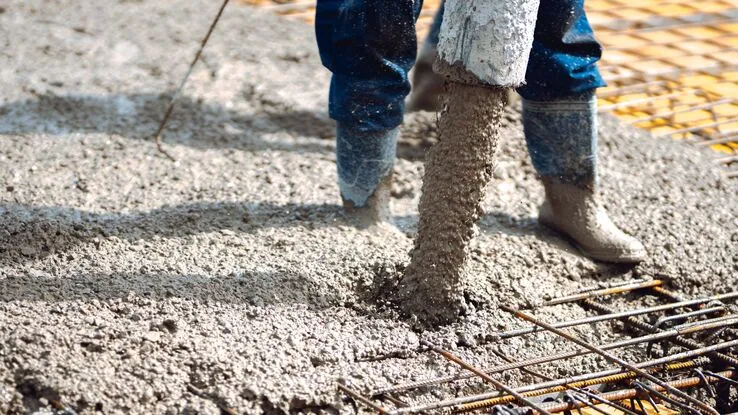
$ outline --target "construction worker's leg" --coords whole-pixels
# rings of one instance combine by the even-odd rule
[[[435,15],[429,33],[421,48],[418,58],[413,70],[412,81],[412,90],[407,103],[407,111],[436,111],[440,110],[440,96],[443,91],[443,78],[434,72],[433,65],[438,55],[437,49],[444,10],[444,3],[442,3]]]
[[[332,73],[329,101],[330,116],[337,121],[337,160],[339,185],[344,205],[348,210],[371,222],[389,219],[389,192],[398,130],[403,118],[404,100],[410,89],[408,73],[414,62],[416,53],[415,21],[421,6],[421,0],[318,0],[316,16],[316,34],[323,63]]]
[[[459,286],[477,221],[482,212],[481,205],[492,172],[501,116],[509,88],[522,84],[532,38],[538,1],[510,0],[447,0],[440,38],[436,71],[446,79],[446,102],[438,120],[438,142],[428,152],[419,207],[418,232],[410,264],[405,273],[399,291],[403,309],[431,326],[450,322],[464,311],[464,300]]]
[[[595,88],[605,85],[595,65],[601,54],[601,48],[595,40],[583,8],[583,0],[542,0],[526,77],[527,84],[518,91],[523,97],[524,129],[530,157],[546,189],[546,200],[540,209],[539,220],[571,237],[586,255],[597,260],[632,263],[641,261],[647,256],[643,245],[617,228],[608,216],[598,198],[597,149],[597,117]]]

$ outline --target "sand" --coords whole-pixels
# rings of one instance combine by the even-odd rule
[[[725,179],[710,162],[712,154],[683,143],[657,140],[606,117],[600,124],[603,197],[614,221],[647,244],[651,258],[634,269],[597,264],[579,256],[569,243],[536,223],[535,215],[543,193],[525,153],[518,106],[511,106],[503,117],[499,158],[487,196],[477,238],[472,241],[469,273],[460,286],[470,310],[459,323],[419,334],[386,303],[382,289],[406,267],[416,229],[423,149],[434,140],[433,114],[413,114],[400,147],[393,188],[394,218],[402,232],[369,232],[356,229],[342,214],[335,173],[333,126],[325,111],[329,76],[319,63],[312,28],[245,7],[228,7],[164,134],[167,149],[178,159],[174,164],[156,152],[151,136],[218,5],[202,0],[93,2],[6,0],[0,14],[0,252],[0,413],[51,412],[54,401],[78,413],[218,413],[223,406],[241,413],[354,412],[336,393],[335,382],[343,377],[359,389],[456,371],[436,356],[416,352],[422,336],[481,365],[501,361],[489,351],[499,345],[485,341],[489,333],[522,325],[495,307],[500,303],[524,305],[616,279],[665,274],[674,288],[689,296],[733,290],[738,279],[737,182]],[[561,343],[542,333],[505,342],[506,352],[516,359],[560,350]],[[587,357],[548,371],[557,376],[607,365]],[[535,313],[549,322],[586,314],[577,306],[564,306]],[[589,339],[602,342],[615,335],[609,325],[599,325]],[[527,379],[512,372],[499,378],[513,385]]]

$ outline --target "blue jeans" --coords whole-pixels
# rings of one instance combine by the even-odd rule
[[[415,61],[417,46],[415,23],[422,5],[422,0],[318,0],[316,15],[316,33],[322,62],[333,74],[330,91],[329,110],[331,118],[364,132],[387,131],[401,124],[404,112],[404,100],[410,90],[408,73]],[[584,0],[541,0],[526,77],[526,84],[517,90],[526,99],[536,101],[556,100],[583,93],[605,85],[595,65],[601,55],[601,47],[596,41],[583,9]],[[437,42],[441,19],[439,14],[435,19],[428,42]]]
[[[375,132],[386,131],[396,127],[402,123],[404,111],[404,99],[410,91],[408,73],[415,62],[417,45],[415,22],[422,6],[422,0],[318,0],[315,27],[322,64],[332,72],[329,100],[329,111],[331,118],[361,132]]]

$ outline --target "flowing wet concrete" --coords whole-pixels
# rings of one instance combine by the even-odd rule
[[[476,224],[483,214],[482,202],[494,169],[504,107],[507,102],[508,89],[468,85],[457,83],[446,83],[447,100],[438,119],[438,140],[428,152],[418,208],[419,214],[417,235],[411,257],[411,261],[402,279],[397,307],[419,319],[420,323],[431,327],[456,321],[466,308],[459,287],[469,256],[470,243],[477,230]]]

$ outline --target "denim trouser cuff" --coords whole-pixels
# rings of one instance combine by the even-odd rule
[[[337,129],[337,161],[339,185],[342,198],[351,202],[358,207],[365,206],[379,184],[392,170],[396,153],[396,145],[399,129],[397,128],[381,132],[362,132],[352,127],[339,123]]]
[[[540,176],[554,178],[564,183],[592,185],[597,181],[597,119],[596,98],[593,90],[585,93],[574,95],[561,99],[542,101],[523,100],[523,120],[525,136],[533,165]]]

